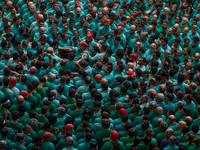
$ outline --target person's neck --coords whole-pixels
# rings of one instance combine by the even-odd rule
[[[123,125],[127,125],[125,124],[127,123],[122,121],[121,124]]]
[[[19,103],[21,104],[17,103],[17,106],[21,106],[23,104]]]
[[[29,90],[28,95],[32,95],[32,91],[30,91]]]
[[[13,120],[12,118],[11,123],[17,123],[18,121],[17,120]]]
[[[70,99],[74,99],[74,97],[67,97]]]
[[[39,115],[45,117],[45,114],[40,113],[42,114]]]
[[[38,85],[38,88],[42,88],[44,85],[45,84],[41,83]]]
[[[105,129],[103,130],[106,131],[110,130],[110,128],[109,128]]]
[[[81,107],[77,107],[76,110],[82,110],[82,108]]]
[[[172,101],[168,101],[168,104],[172,104]]]

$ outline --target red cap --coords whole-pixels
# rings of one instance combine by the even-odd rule
[[[85,42],[81,42],[80,45],[86,48],[88,47],[88,44]]]
[[[68,131],[71,131],[73,129],[73,125],[71,124],[67,124],[63,130],[62,129],[62,134],[64,134]]]
[[[156,95],[158,93],[153,89],[152,88],[149,92],[149,93],[153,99]]]
[[[99,81],[100,83],[103,78],[101,74],[97,74],[95,77],[95,79]]]
[[[75,8],[79,8],[77,7],[81,8],[81,5],[80,4],[76,4],[75,7]]]
[[[130,57],[136,60],[138,56],[136,56],[138,55],[134,53],[130,55]]]
[[[130,15],[136,17],[136,14],[135,13],[131,13]]]
[[[119,23],[118,27],[119,26],[125,27],[123,26],[125,26],[124,23]]]
[[[88,7],[94,7],[94,5],[93,4],[89,4]]]
[[[52,138],[52,134],[49,132],[45,132],[42,137],[42,141],[44,141],[50,138]]]
[[[35,74],[36,72],[36,68],[35,67],[31,67],[30,70],[30,74]]]
[[[104,3],[108,5],[108,3],[106,2],[102,2]]]
[[[24,97],[28,95],[28,92],[23,90],[22,90],[19,95],[22,95]]]
[[[121,108],[119,112],[119,115],[122,116],[125,114],[127,114],[127,113],[126,109],[122,108]]]
[[[148,16],[144,16],[145,19],[149,20],[149,17]]]
[[[93,34],[89,34],[85,37],[91,39],[93,38]]]
[[[105,23],[110,23],[110,21],[111,20],[107,19],[106,18]]]
[[[111,133],[111,138],[114,142],[118,142],[119,134],[116,130],[113,130]]]
[[[17,78],[15,77],[11,77],[10,80],[9,87],[12,88],[15,86],[17,82]]]

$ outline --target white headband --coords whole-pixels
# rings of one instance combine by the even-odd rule
[[[10,101],[11,100],[7,100],[7,101],[1,104],[1,106],[9,103]]]

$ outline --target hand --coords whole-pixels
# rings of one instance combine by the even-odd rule
[[[47,56],[50,57],[51,57],[51,54],[48,53]]]
[[[9,48],[8,51],[10,52],[12,49],[13,48]]]
[[[185,65],[182,65],[181,68],[185,68]]]
[[[174,86],[178,85],[178,83],[174,83]]]
[[[8,111],[10,110],[8,110],[4,112],[6,117],[7,116],[8,116],[10,112]]]

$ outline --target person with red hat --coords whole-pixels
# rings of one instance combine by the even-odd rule
[[[111,132],[110,139],[111,137],[110,141],[106,142],[102,147],[101,150],[111,150],[114,142],[117,143],[119,143],[121,147],[119,150],[125,150],[124,144],[120,141],[118,140],[119,138],[119,133],[115,130],[114,130]]]
[[[99,40],[102,35],[107,34],[109,35],[110,34],[112,29],[111,30],[110,24],[110,20],[109,19],[105,19],[104,22],[104,26],[99,27],[96,35],[97,40]]]
[[[86,41],[85,41],[88,45],[89,46],[85,49],[88,51],[91,51],[92,47],[97,45],[96,44],[96,43],[94,39],[93,38],[94,34],[90,34],[90,33],[86,35]]]
[[[55,148],[53,143],[51,142],[50,142],[52,138],[52,134],[49,132],[45,132],[42,137],[43,144],[42,142],[41,149],[44,150],[54,150]]]
[[[31,67],[28,74],[27,72],[24,76],[28,77],[27,78],[27,84],[29,84],[33,82],[34,81],[40,82],[39,81],[39,80],[37,76],[35,75],[36,71],[36,68],[35,67]]]
[[[10,80],[9,86],[12,92],[13,92],[16,98],[17,94],[18,96],[20,92],[18,88],[15,87],[15,86],[17,82],[17,78],[15,77],[11,77]]]

